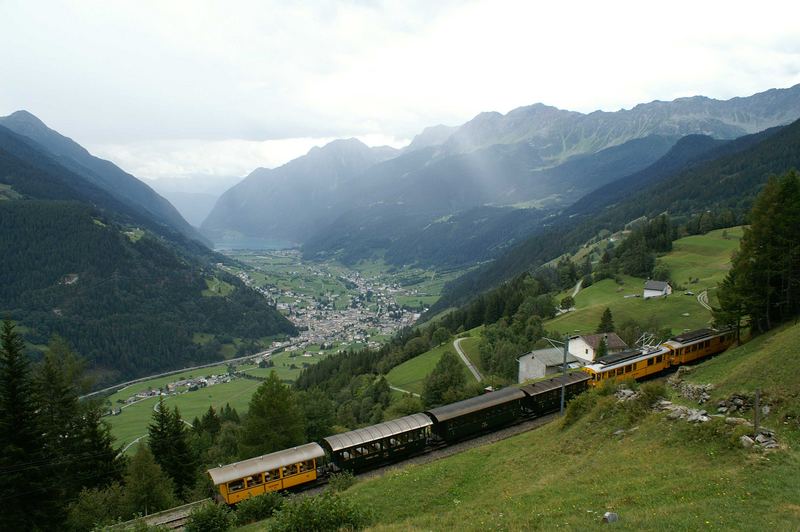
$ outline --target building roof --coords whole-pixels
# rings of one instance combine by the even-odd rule
[[[564,359],[563,349],[559,348],[547,348],[543,349],[535,350],[524,356],[534,358],[542,363],[546,366],[558,366],[563,364],[563,357]],[[579,360],[568,352],[567,357],[567,363],[579,361]]]
[[[664,291],[669,285],[669,282],[650,280],[645,282],[644,290]]]
[[[602,339],[605,337],[607,349],[610,351],[614,350],[627,349],[628,345],[614,332],[607,333],[602,333],[578,336],[585,342],[595,351],[599,348]]]
[[[343,449],[358,446],[410,431],[433,425],[431,420],[426,414],[418,413],[375,425],[327,437],[322,439],[333,452]]]
[[[321,446],[315,443],[311,443],[250,459],[207,470],[214,484],[218,485],[235,480],[241,479],[255,474],[280,468],[289,465],[325,456],[324,451]]]

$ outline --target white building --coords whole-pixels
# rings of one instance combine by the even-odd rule
[[[643,298],[645,299],[666,296],[672,293],[672,288],[668,282],[661,281],[647,280],[644,287]]]
[[[548,348],[532,351],[532,352],[522,356],[518,360],[518,382],[521,383],[527,380],[539,378],[562,371],[564,355],[562,348]],[[568,368],[574,368],[579,367],[583,364],[568,352],[567,357],[567,362]]]
[[[570,354],[579,359],[585,362],[593,362],[602,340],[606,340],[607,353],[611,354],[623,351],[628,348],[627,344],[615,333],[602,333],[587,335],[574,336],[569,339],[568,349]]]

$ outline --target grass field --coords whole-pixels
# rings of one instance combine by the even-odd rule
[[[451,340],[447,342],[397,366],[390,371],[386,376],[387,380],[389,384],[410,392],[421,394],[423,390],[423,385],[425,377],[432,371],[444,353],[450,352],[457,356]],[[468,379],[474,380],[474,378],[468,370],[466,366],[462,367]]]
[[[673,250],[659,259],[669,267],[674,284],[682,288],[665,299],[627,298],[623,296],[642,293],[645,280],[628,276],[619,276],[623,284],[617,284],[614,280],[606,279],[580,291],[575,298],[576,311],[562,315],[546,323],[546,329],[562,334],[576,332],[585,333],[595,331],[605,307],[610,308],[617,326],[629,318],[640,322],[651,319],[661,327],[669,327],[674,333],[707,326],[711,318],[711,313],[700,305],[694,297],[704,290],[710,290],[711,303],[715,301],[714,290],[729,269],[731,254],[737,249],[743,232],[741,226],[722,230],[717,230],[704,235],[691,236],[677,240],[673,243]],[[558,299],[572,292],[568,290],[559,294]],[[685,290],[693,291],[694,295],[684,295]]]
[[[797,530],[800,519],[800,429],[796,416],[800,408],[800,357],[786,360],[800,341],[800,325],[782,329],[695,367],[691,379],[718,384],[719,393],[751,388],[761,381],[767,397],[779,398],[763,424],[775,429],[783,450],[766,454],[740,448],[735,430],[721,421],[698,425],[667,419],[665,415],[642,410],[638,415],[611,396],[587,396],[585,415],[567,427],[559,419],[543,428],[425,465],[401,467],[378,478],[360,481],[343,495],[373,514],[372,530],[602,530],[601,518],[606,511],[617,512],[620,520],[609,527],[620,530]],[[266,523],[248,526],[246,530],[264,530]]]
[[[695,297],[685,295],[681,292],[676,292],[664,299],[625,298],[624,295],[641,294],[645,280],[628,276],[620,276],[624,284],[617,284],[613,279],[605,279],[579,292],[575,299],[576,311],[564,314],[546,322],[546,329],[560,334],[573,333],[590,333],[595,331],[605,308],[610,308],[615,324],[619,325],[628,319],[633,319],[639,322],[651,318],[662,327],[670,327],[674,333],[707,326],[712,314],[699,304]]]
[[[200,417],[211,406],[218,409],[228,403],[240,413],[246,412],[250,397],[261,382],[253,380],[237,379],[225,384],[220,384],[165,398],[165,404],[171,407],[177,406],[184,421],[191,422],[196,416]],[[103,418],[111,424],[111,431],[116,440],[117,445],[126,444],[147,433],[147,427],[150,422],[154,406],[159,400],[155,398],[149,398],[124,408],[120,415]]]
[[[211,405],[216,409],[228,403],[242,413],[246,412],[250,398],[260,382],[255,380],[237,379],[229,382],[166,398],[167,405],[178,406],[183,420],[190,422],[197,416],[201,416]],[[124,445],[145,434],[152,415],[152,410],[158,399],[149,398],[123,408],[120,415],[102,418],[110,424],[117,445]],[[258,377],[266,377],[274,370],[281,380],[290,381],[296,379],[302,369],[303,363],[313,364],[324,358],[327,354],[316,354],[311,357],[296,356],[292,358],[289,353],[284,352],[271,356],[274,366],[269,368],[262,368],[252,365],[237,365],[237,370]],[[223,364],[217,366],[144,381],[114,393],[108,399],[113,407],[122,406],[117,401],[126,399],[141,391],[163,388],[169,383],[188,378],[227,373],[227,366]],[[128,451],[135,452],[135,446]]]

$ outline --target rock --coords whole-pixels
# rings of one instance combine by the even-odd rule
[[[756,436],[755,440],[757,443],[762,444],[767,443],[770,439],[770,438],[760,433]]]
[[[770,407],[767,405],[765,405],[761,407],[762,414],[765,416],[767,416],[768,415],[770,411]]]
[[[726,417],[725,419],[725,423],[731,425],[742,425],[751,423],[747,420],[747,419],[739,417]]]
[[[679,419],[683,417],[683,413],[679,410],[671,410],[667,416],[667,418],[675,420]]]
[[[742,406],[744,405],[744,401],[741,399],[737,397],[732,400],[732,401],[734,405],[738,406]]]
[[[663,409],[672,405],[673,404],[671,401],[665,400],[660,400],[657,405]]]
[[[755,443],[753,439],[746,435],[744,435],[740,437],[740,444],[745,448],[749,448],[753,447],[754,443]]]
[[[625,434],[625,429],[618,429],[612,433],[612,435],[617,436]]]
[[[763,448],[766,449],[774,449],[779,447],[779,444],[773,440],[770,440],[770,441],[763,444]]]
[[[618,514],[614,512],[605,512],[603,516],[602,522],[605,523],[611,523],[616,522],[620,519],[619,518]]]
[[[723,414],[728,412],[728,408],[726,407],[718,407],[717,410],[717,412]]]

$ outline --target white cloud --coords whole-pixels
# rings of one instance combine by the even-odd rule
[[[245,176],[258,167],[274,168],[305,154],[313,147],[322,146],[336,139],[331,138],[296,138],[262,141],[252,141],[237,139],[216,141],[212,140],[177,140],[115,144],[93,144],[86,147],[97,156],[111,160],[137,177],[153,180],[165,178],[193,178],[197,176],[217,177]],[[376,134],[358,136],[359,140],[370,146],[388,145],[398,148],[407,144],[408,140]]]
[[[32,2],[9,0],[0,3],[0,115],[25,107],[58,130],[116,160],[134,172],[152,176],[183,172],[246,173],[256,166],[271,166],[298,152],[301,139],[378,135],[408,139],[427,125],[462,123],[483,110],[507,111],[518,106],[539,102],[586,112],[597,109],[614,110],[646,101],[698,94],[727,98],[800,82],[800,34],[796,29],[800,6],[797,2],[764,0],[759,3],[676,1],[656,4],[629,1],[548,3],[505,0],[386,2],[337,1],[293,2],[132,1]]]

